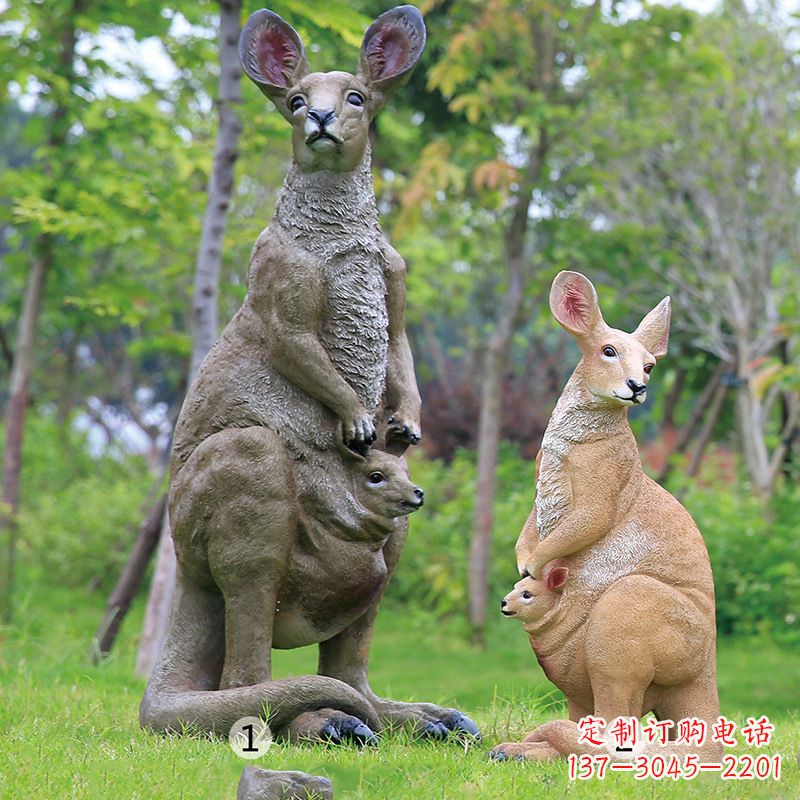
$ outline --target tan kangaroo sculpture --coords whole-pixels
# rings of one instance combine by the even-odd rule
[[[240,54],[244,70],[293,128],[293,159],[271,223],[256,242],[250,264],[246,299],[201,366],[175,426],[169,508],[178,564],[176,600],[167,643],[141,703],[140,722],[151,729],[180,731],[184,725],[225,733],[239,717],[268,713],[273,732],[290,738],[371,741],[384,724],[407,724],[423,735],[442,737],[454,730],[477,734],[476,724],[455,710],[424,703],[400,703],[376,697],[366,680],[370,642],[379,602],[402,552],[408,528],[402,515],[421,505],[422,495],[387,453],[373,451],[361,458],[342,450],[342,440],[363,454],[380,432],[380,445],[396,455],[420,440],[420,400],[405,330],[405,264],[380,229],[370,169],[368,127],[388,96],[405,83],[425,47],[425,28],[418,9],[403,5],[380,15],[365,33],[358,72],[311,73],[297,32],[270,10],[255,11],[241,33]],[[272,680],[271,649],[319,644],[318,675]]]
[[[579,743],[576,721],[590,714],[610,721],[619,716],[640,716],[652,711],[660,719],[678,720],[694,716],[708,722],[709,732],[719,713],[716,680],[714,590],[708,555],[700,533],[684,506],[642,472],[637,446],[627,420],[628,407],[644,402],[651,369],[667,352],[670,312],[669,297],[649,312],[632,335],[609,327],[603,320],[592,283],[580,273],[563,271],[553,280],[549,305],[557,321],[578,340],[583,356],[560,397],[547,428],[537,460],[537,488],[535,505],[516,544],[517,565],[524,578],[503,601],[503,613],[522,619],[544,673],[567,696],[569,720],[545,723],[520,743],[503,743],[492,750],[494,758],[546,759],[573,753],[597,753],[591,746]],[[719,746],[709,743],[691,752],[718,759]]]

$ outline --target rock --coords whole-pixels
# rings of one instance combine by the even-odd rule
[[[267,770],[248,765],[243,771],[238,787],[237,800],[308,800],[313,797],[322,800],[333,800],[333,786],[329,779],[297,771],[279,771]]]

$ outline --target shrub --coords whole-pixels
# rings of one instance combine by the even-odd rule
[[[45,580],[68,586],[93,586],[107,591],[113,585],[126,561],[143,515],[148,492],[154,480],[142,458],[131,456],[116,458],[92,455],[84,434],[61,425],[49,415],[30,413],[26,427],[24,442],[19,542],[19,560],[26,571]]]
[[[786,486],[775,495],[769,507],[765,509],[747,484],[743,482],[733,486],[690,486],[684,500],[703,534],[709,553],[715,580],[718,632],[722,635],[742,635],[765,634],[779,641],[800,642],[800,540],[797,535],[797,520],[800,516],[800,486]]]
[[[389,592],[389,602],[408,603],[426,608],[441,614],[460,614],[466,611],[468,558],[476,480],[475,453],[461,450],[457,452],[450,464],[428,459],[417,452],[410,455],[411,478],[425,490],[425,508],[411,519],[409,537],[398,572]],[[516,446],[504,442],[499,461],[490,575],[490,598],[500,600],[518,578],[514,555],[514,544],[531,507],[534,495],[534,462],[521,457]]]

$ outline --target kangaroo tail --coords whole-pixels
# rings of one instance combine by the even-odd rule
[[[244,716],[268,717],[270,725],[278,731],[306,711],[332,707],[362,719],[376,731],[380,726],[373,707],[359,692],[341,681],[323,676],[303,676],[242,687],[211,691],[177,691],[149,686],[140,706],[140,721],[142,726],[157,732],[180,732],[184,727],[193,726],[202,731],[226,735],[236,720]]]

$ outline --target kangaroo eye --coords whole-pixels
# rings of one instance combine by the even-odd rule
[[[350,92],[347,96],[347,102],[354,106],[359,107],[363,106],[364,102],[364,99],[362,95],[356,92]]]
[[[306,101],[302,95],[295,95],[289,102],[289,107],[293,113],[306,105]]]
[[[617,352],[613,346],[607,345],[602,348],[602,355],[608,358],[613,358],[617,356]]]
[[[372,484],[377,484],[381,483],[385,481],[385,477],[383,473],[377,471],[371,473],[368,477],[368,481]]]
[[[649,375],[650,374],[652,370],[654,365],[652,364],[646,364],[644,367],[644,372]]]
[[[533,595],[532,594],[531,592],[526,590],[527,591],[523,591],[522,596],[523,599],[531,599]]]

